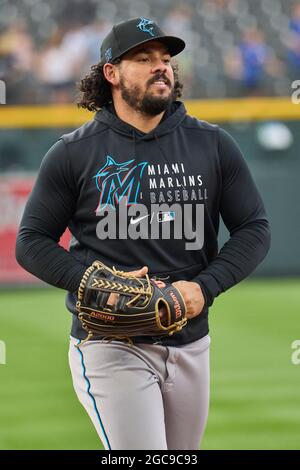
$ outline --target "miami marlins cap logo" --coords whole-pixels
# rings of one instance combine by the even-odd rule
[[[112,49],[111,47],[109,48],[105,51],[105,58],[106,62],[110,62],[110,61],[112,58]]]
[[[140,30],[149,34],[154,37],[155,35],[153,31],[153,27],[154,26],[150,27],[149,26],[154,24],[154,22],[148,19],[141,17],[139,22],[137,26]]]

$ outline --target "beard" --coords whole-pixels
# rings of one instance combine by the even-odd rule
[[[124,100],[130,107],[139,112],[145,115],[155,116],[165,111],[168,107],[175,99],[174,87],[171,89],[171,84],[169,80],[165,77],[155,77],[148,81],[146,86],[146,90],[143,95],[141,88],[137,85],[131,86],[131,87],[126,85],[125,81],[122,76],[120,79],[120,87],[121,95]],[[149,89],[152,84],[161,78],[165,78],[167,80],[167,84],[170,88],[170,92],[168,96],[153,95]]]

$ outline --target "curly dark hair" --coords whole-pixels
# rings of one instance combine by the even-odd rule
[[[103,63],[94,64],[91,68],[91,72],[82,79],[77,85],[78,90],[81,92],[77,101],[77,105],[90,111],[97,111],[106,105],[112,102],[111,85],[105,78],[103,72]],[[183,84],[179,81],[178,72],[178,64],[172,64],[172,67],[174,75],[174,99],[181,98],[182,94]],[[122,61],[118,59],[113,62],[113,64],[117,64]]]

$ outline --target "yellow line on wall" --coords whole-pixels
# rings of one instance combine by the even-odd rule
[[[256,98],[213,100],[189,100],[185,101],[188,113],[200,119],[206,120],[213,123],[224,122],[265,120],[300,120],[300,105],[293,104],[289,97],[281,98]],[[93,117],[93,113],[80,109],[73,105],[19,106],[0,105],[0,128],[47,128],[51,127],[72,128],[78,127]]]
[[[198,118],[213,122],[249,121],[266,120],[300,120],[300,104],[293,104],[290,97],[279,98],[253,98],[237,99],[215,100],[197,100],[187,102],[187,106],[188,112]]]
[[[2,105],[0,108],[0,128],[30,128],[67,127],[78,127],[93,117],[93,113],[83,110],[79,110],[76,106],[72,105],[22,106],[12,106]]]

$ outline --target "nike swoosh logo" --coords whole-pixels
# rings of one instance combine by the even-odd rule
[[[149,215],[142,216],[135,219],[132,218],[134,217],[131,217],[130,222],[131,224],[135,224],[139,222],[145,218],[149,217],[151,215],[147,214]]]

